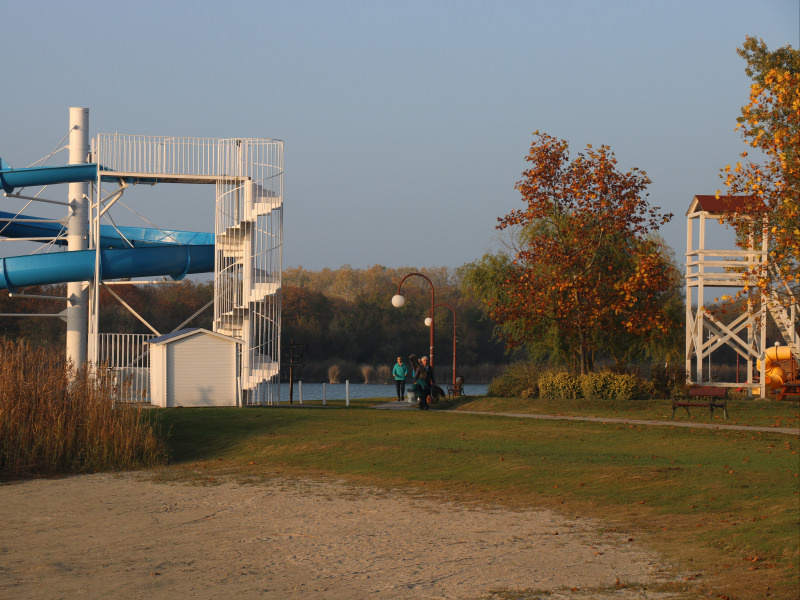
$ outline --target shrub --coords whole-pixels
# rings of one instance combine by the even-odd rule
[[[636,375],[628,373],[618,373],[606,370],[581,376],[580,380],[583,397],[588,399],[619,400],[627,401],[635,397],[642,387],[642,383]]]
[[[583,397],[589,399],[605,399],[610,397],[610,390],[615,375],[609,371],[602,371],[588,374],[581,376],[581,386]]]
[[[558,399],[559,398],[574,399],[582,397],[582,391],[580,377],[565,371],[553,370],[549,370],[542,373],[538,381],[539,393],[544,398]]]
[[[686,373],[685,366],[681,364],[673,364],[671,365],[654,365],[651,369],[651,380],[652,390],[655,395],[667,398],[678,393],[682,393],[686,386]]]
[[[631,400],[647,389],[648,384],[635,374],[605,370],[581,376],[561,368],[545,368],[536,364],[522,362],[512,364],[497,378],[492,381],[487,390],[488,395],[500,397],[532,398],[539,397],[554,399],[576,399],[581,398],[611,400]]]
[[[26,342],[0,341],[0,479],[69,473],[80,473],[154,466],[166,461],[165,443],[156,435],[153,425],[140,408],[124,403],[115,403],[113,399],[118,392],[110,373],[102,369],[93,374],[88,368],[74,369],[62,357],[42,348],[31,348]]]
[[[487,395],[498,397],[508,397],[533,398],[539,395],[538,380],[542,371],[542,366],[527,362],[518,362],[510,365],[496,378],[492,380],[487,389]]]

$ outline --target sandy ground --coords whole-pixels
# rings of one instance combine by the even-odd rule
[[[101,474],[52,480],[38,480],[0,486],[0,599],[104,598],[160,598],[447,599],[499,598],[496,590],[531,590],[520,597],[537,598],[549,591],[547,598],[666,598],[646,588],[671,576],[658,558],[621,532],[608,533],[597,521],[567,518],[548,511],[513,511],[502,509],[477,509],[331,481],[281,480],[255,486],[228,484],[205,486],[153,482],[136,475]],[[617,580],[629,585],[616,589]]]

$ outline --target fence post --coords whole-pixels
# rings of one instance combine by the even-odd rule
[[[350,405],[349,386],[349,380],[346,380],[345,385],[346,406],[347,407],[351,406]]]
[[[302,380],[298,382],[299,400],[299,404],[302,405],[303,403]]]
[[[322,386],[322,405],[325,406],[326,406],[326,383],[323,383]]]

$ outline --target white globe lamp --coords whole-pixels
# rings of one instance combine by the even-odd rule
[[[425,325],[429,327],[431,325],[432,321],[433,320],[429,317],[426,317],[424,321]]]
[[[405,302],[405,300],[404,296],[400,294],[395,294],[392,299],[392,303],[394,307],[399,308],[403,306]]]

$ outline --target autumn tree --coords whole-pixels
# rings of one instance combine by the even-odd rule
[[[515,268],[512,252],[501,250],[495,253],[486,253],[480,259],[466,264],[459,268],[463,295],[480,300],[484,309],[489,309],[489,317],[491,317],[491,306],[504,304],[511,301],[511,290],[504,285],[510,271]],[[507,352],[523,348],[529,358],[537,362],[550,358],[554,351],[554,343],[546,331],[533,338],[526,338],[523,331],[518,331],[521,322],[514,320],[507,320],[500,322],[494,322],[493,337],[497,339],[519,339],[525,342],[507,348]]]
[[[727,221],[735,228],[739,245],[746,247],[750,236],[760,239],[765,227],[769,242],[767,262],[745,272],[747,282],[755,282],[762,291],[779,298],[787,290],[800,288],[800,52],[788,46],[770,52],[762,40],[748,36],[743,46],[738,52],[747,63],[745,73],[753,79],[748,104],[743,107],[737,126],[746,144],[752,148],[760,160],[751,160],[748,150],[741,152],[742,161],[722,169],[721,176],[730,195],[743,195],[746,208],[740,213],[732,213],[726,216]]]
[[[645,190],[650,181],[644,172],[634,169],[624,173],[618,170],[615,156],[607,145],[596,149],[589,146],[572,161],[569,155],[568,142],[536,131],[526,160],[530,165],[516,186],[526,206],[499,219],[498,229],[516,228],[518,244],[497,285],[495,292],[485,299],[507,345],[513,347],[544,336],[554,336],[574,360],[575,367],[583,374],[592,368],[593,353],[599,349],[612,350],[612,340],[622,333],[647,338],[670,330],[677,325],[661,307],[672,286],[672,268],[664,255],[663,246],[651,235],[672,217],[647,204]]]

